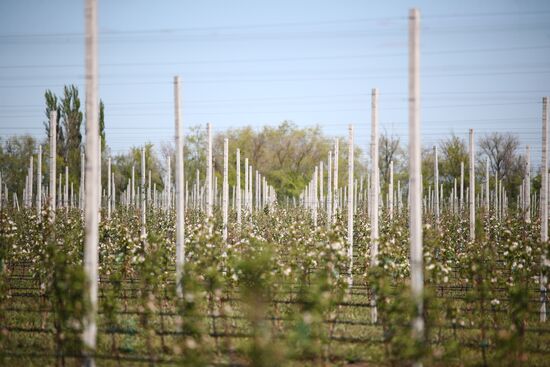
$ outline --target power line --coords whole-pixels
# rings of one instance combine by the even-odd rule
[[[156,33],[161,34],[167,34],[181,32],[214,31],[242,29],[251,29],[272,28],[296,26],[312,26],[338,24],[362,23],[369,22],[400,21],[406,22],[407,17],[403,16],[387,16],[385,17],[353,18],[349,19],[326,20],[303,22],[282,22],[265,24],[232,25],[177,28],[147,29],[125,30],[100,30],[99,35],[118,35],[135,34],[139,35]],[[478,17],[512,16],[515,18],[522,16],[544,16],[550,13],[550,11],[542,10],[538,11],[498,12],[462,13],[440,14],[423,14],[423,19],[471,18]],[[0,35],[0,39],[12,37],[16,38],[23,37],[75,37],[82,38],[85,34],[81,32],[67,32],[63,33],[51,33],[47,34],[35,33],[16,33]]]

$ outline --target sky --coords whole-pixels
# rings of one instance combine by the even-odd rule
[[[182,82],[182,115],[185,128],[211,122],[215,131],[249,125],[259,129],[266,125],[276,126],[287,119],[302,127],[320,126],[329,136],[346,136],[349,123],[354,125],[356,144],[367,152],[370,139],[370,98],[372,87],[379,90],[380,132],[398,136],[405,145],[408,137],[407,92],[408,39],[407,16],[409,9],[415,7],[421,11],[421,117],[423,146],[429,147],[454,134],[466,139],[469,128],[474,128],[477,138],[493,131],[517,133],[523,147],[530,144],[534,166],[540,163],[542,96],[550,95],[550,1],[540,0],[503,1],[407,1],[321,0],[235,1],[219,0],[183,1],[99,0],[99,34],[100,96],[105,105],[107,143],[115,155],[146,142],[158,143],[173,140],[173,76],[179,75]],[[44,93],[47,88],[61,95],[64,84],[75,84],[79,87],[84,107],[84,1],[1,0],[0,8],[0,137],[28,133],[44,139]]]

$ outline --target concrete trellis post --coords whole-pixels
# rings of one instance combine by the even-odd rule
[[[389,198],[389,209],[389,215],[391,221],[393,219],[394,207],[394,180],[393,165],[393,161],[390,161],[389,170],[390,175],[388,192]]]
[[[85,223],[84,267],[88,280],[88,295],[90,303],[90,308],[84,320],[83,341],[88,351],[95,351],[97,327],[96,323],[97,305],[98,277],[99,203],[100,189],[99,173],[100,165],[99,155],[100,149],[98,119],[98,71],[97,48],[97,0],[86,0],[85,10],[86,26],[86,149],[86,164]],[[89,366],[95,366],[94,359],[85,353],[86,359],[84,365]],[[55,184],[52,188],[55,192]]]
[[[229,198],[228,185],[229,187],[228,180],[228,140],[226,137],[224,140],[224,160],[223,173],[222,196],[222,203],[223,225],[223,240],[225,241],[227,240],[228,220],[228,210]]]
[[[141,188],[140,192],[141,206],[141,220],[142,224],[141,231],[141,236],[144,241],[146,237],[146,186],[145,188],[146,182],[146,166],[145,151],[145,147],[142,147],[141,156]]]
[[[489,182],[490,178],[489,171],[489,159],[487,156],[486,161],[486,168],[485,187],[485,196],[486,194],[485,201],[485,205],[486,215],[489,215],[490,205],[490,197]]]
[[[213,203],[212,201],[213,197],[212,178],[212,146],[211,131],[211,127],[210,123],[207,123],[207,170],[206,175],[207,179],[206,186],[206,208],[207,218],[210,220],[212,216],[212,207]]]
[[[318,191],[317,193],[318,187],[318,167],[316,166],[314,170],[314,172],[313,177],[311,182],[312,186],[312,191],[311,189],[312,195],[311,197],[312,213],[314,227],[315,229],[317,226],[317,211]]]
[[[38,149],[37,170],[37,196],[36,198],[37,214],[39,218],[41,214],[42,204],[42,145],[39,145]],[[0,207],[1,209],[2,188],[1,181],[0,184]]]
[[[469,133],[469,171],[470,175],[469,180],[469,207],[470,229],[470,240],[473,241],[475,240],[475,172],[474,149],[474,130],[470,128]]]
[[[335,224],[339,206],[338,199],[338,171],[339,149],[339,141],[337,137],[335,140],[334,160],[334,164],[333,189],[334,194],[333,201],[332,220],[332,224]]]
[[[116,190],[114,173],[112,173],[110,177],[112,189],[111,190],[111,209],[114,211],[116,207]]]
[[[437,146],[433,146],[434,154],[434,197],[435,201],[434,205],[435,209],[435,213],[436,223],[440,224],[439,223],[440,206],[439,187],[439,178],[438,159],[438,155]]]
[[[261,185],[260,176],[259,172],[256,169],[255,174],[255,184],[256,182],[255,189],[255,204],[256,202],[255,209],[258,210],[259,210],[261,204],[260,201],[260,194],[259,190]]]
[[[33,174],[34,170],[33,163],[33,158],[32,154],[30,158],[29,169],[29,182],[28,201],[28,206],[32,208],[33,202],[33,189],[34,181]]]
[[[64,187],[63,206],[66,208],[64,209],[68,209],[69,199],[69,175],[68,166],[65,166],[65,183]]]
[[[379,162],[378,120],[378,91],[376,88],[372,90],[371,99],[371,159],[371,193],[370,202],[372,203],[371,210],[371,221],[370,266],[373,267],[377,266],[378,258],[379,218],[379,195],[380,191]],[[377,321],[377,310],[375,296],[371,300],[371,321],[376,324]]]
[[[131,205],[134,206],[135,204],[135,165],[132,166],[131,179],[131,186],[130,197]],[[169,168],[169,165],[168,166]]]
[[[531,208],[531,175],[530,170],[531,172],[530,153],[530,148],[528,145],[526,148],[526,165],[525,186],[525,190],[524,195],[525,211],[524,213],[526,222],[529,223],[531,222],[530,214]]]
[[[244,198],[244,207],[247,212],[249,211],[249,171],[248,158],[245,158],[245,179]]]
[[[397,211],[398,215],[400,214],[402,207],[402,196],[400,180],[398,180],[397,183],[397,189],[396,193],[397,197]]]
[[[328,175],[327,188],[327,202],[326,200],[327,208],[326,206],[327,214],[327,227],[331,227],[330,226],[332,222],[332,181],[331,183],[332,177],[332,153],[330,150],[328,153],[328,167],[327,171]]]
[[[56,200],[56,154],[57,120],[57,111],[51,111],[50,114],[50,148],[49,146],[50,151],[49,166],[50,171],[49,176],[50,176],[49,199],[49,206],[51,213],[52,218],[55,218]]]
[[[319,165],[319,173],[318,177],[319,185],[319,201],[320,205],[317,206],[324,209],[324,208],[323,202],[324,204],[324,178],[323,161],[321,161]]]
[[[151,203],[151,196],[152,180],[151,173],[152,175],[150,168],[148,171],[148,176],[147,193],[147,204],[150,205]]]
[[[108,179],[107,192],[107,197],[108,195],[107,202],[107,218],[109,219],[111,218],[111,214],[112,198],[111,200],[112,191],[111,178],[112,180],[111,173],[111,157],[108,158],[107,175]]]
[[[354,213],[353,209],[354,207],[353,203],[354,167],[354,138],[353,125],[349,125],[349,139],[348,146],[349,144],[348,161],[348,195],[347,200],[348,222],[348,247],[349,269],[349,278],[348,283],[350,287],[353,283],[353,243]]]
[[[241,195],[241,178],[240,153],[240,149],[237,149],[236,152],[236,193],[235,191],[236,197],[236,201],[237,221],[237,225],[240,229],[241,223],[241,200],[242,202]]]
[[[423,299],[423,254],[422,221],[421,160],[420,117],[420,91],[419,68],[420,59],[419,44],[419,30],[420,14],[417,9],[412,9],[409,14],[409,161],[409,168],[410,186],[409,190],[410,200],[410,211],[411,273],[411,282],[412,294],[416,304],[417,316],[413,322],[414,337],[420,340],[424,340]],[[421,366],[421,362],[416,361],[416,366]]]
[[[165,209],[168,210],[171,208],[171,204],[172,200],[171,195],[172,191],[171,162],[171,157],[167,157],[167,169],[168,167],[167,174],[167,181],[165,189],[166,195]]]
[[[195,175],[196,184],[195,182],[196,194],[196,208],[199,208],[197,209],[202,210],[201,190],[200,183],[200,173],[199,169],[197,169]]]
[[[460,192],[459,199],[460,201],[459,206],[460,210],[463,210],[464,206],[464,164],[465,163],[461,162],[460,167],[461,174],[460,179]]]
[[[252,189],[254,184],[252,176],[253,171],[251,163],[249,166],[248,164],[248,181],[249,179],[248,186],[248,204],[249,208],[248,210],[251,215],[252,213],[253,206],[253,202]],[[250,216],[250,221],[252,221],[252,216]]]
[[[494,207],[495,215],[498,219],[499,207],[498,188],[498,181],[499,183],[498,177],[498,173],[499,172],[495,171],[495,178],[494,182],[495,182],[493,195],[494,199]]]
[[[371,221],[371,241],[370,245],[371,253],[370,266],[377,266],[379,227],[378,228],[379,215],[379,195],[380,191],[379,186],[379,155],[378,132],[378,93],[377,89],[372,89],[371,98],[371,173],[371,191],[370,195],[371,209],[371,213],[370,217]],[[371,313],[376,319],[376,310]]]
[[[125,193],[125,205],[126,209],[128,209],[130,204],[131,198],[131,179],[128,179],[127,187]]]
[[[27,174],[25,177],[25,181],[22,196],[22,203],[24,208],[26,208],[28,206],[27,195],[29,185],[29,181],[28,168],[27,170]]]
[[[185,261],[185,223],[184,200],[183,192],[184,186],[184,168],[183,145],[184,147],[181,119],[180,99],[179,76],[174,76],[174,108],[175,130],[175,144],[176,166],[175,179],[176,183],[175,187],[176,205],[176,288],[178,297],[183,297],[183,289],[181,284],[183,272],[183,268]],[[197,188],[199,177],[197,171]]]
[[[84,208],[84,204],[85,186],[85,156],[84,152],[81,152],[81,170],[80,175],[79,196],[79,207],[83,212]]]
[[[184,207],[183,209],[184,213],[186,212],[189,204],[189,195],[188,180],[185,180],[185,186],[184,203]]]
[[[62,188],[63,174],[61,173],[59,173],[58,179],[57,200],[57,207],[63,207],[63,193]]]
[[[541,184],[540,198],[541,218],[541,240],[545,245],[548,240],[548,187],[549,183],[548,178],[548,103],[548,97],[543,97],[542,104],[543,104],[542,123],[542,139]],[[540,317],[540,322],[545,322],[547,317],[546,308],[547,288],[546,290],[547,277],[542,271],[539,278],[539,283],[541,296]],[[542,254],[541,261],[541,266],[548,266],[548,259]]]

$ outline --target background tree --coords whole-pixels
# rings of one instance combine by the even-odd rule
[[[57,132],[56,141],[57,158],[58,167],[62,167],[64,165],[65,149],[65,136],[61,122],[61,109],[59,101],[57,96],[50,90],[46,90],[45,95],[45,120],[43,123],[46,132],[46,136],[44,149],[45,157],[49,157],[49,147],[50,125],[50,111],[57,111],[57,118],[56,123],[57,127],[56,132]]]
[[[457,178],[457,185],[459,185],[460,175],[460,168],[462,161],[464,164],[464,177],[465,187],[468,187],[469,173],[469,161],[468,148],[464,140],[453,134],[448,138],[443,140],[439,145],[438,157],[439,163],[440,182],[443,183],[446,190],[450,190],[454,185],[454,179]]]
[[[37,146],[35,138],[29,135],[19,135],[10,137],[4,140],[0,137],[0,172],[2,172],[2,185],[6,184],[10,193],[16,192],[18,196],[20,205],[21,205],[22,193],[25,186],[25,181],[28,171],[30,156],[36,152]],[[8,200],[12,200],[12,194]],[[36,171],[36,161],[35,166]]]
[[[395,136],[389,136],[386,132],[379,137],[379,164],[380,176],[386,183],[389,182],[389,170],[390,162],[393,161],[394,163],[394,173],[399,171],[399,167],[403,164],[404,156],[403,151],[400,145],[400,141],[399,137]]]
[[[325,190],[326,188],[328,151],[333,148],[334,139],[324,135],[319,127],[307,128],[299,128],[291,122],[285,121],[278,126],[272,127],[265,127],[260,130],[256,130],[249,126],[225,131],[213,131],[213,161],[214,173],[218,178],[218,184],[221,189],[223,168],[223,138],[229,138],[229,159],[230,165],[228,171],[230,187],[236,185],[236,170],[235,163],[237,146],[241,151],[242,166],[241,184],[244,189],[244,159],[248,158],[254,169],[260,171],[276,189],[277,193],[282,196],[298,196],[311,178],[315,167],[322,159],[325,169]],[[205,125],[191,127],[189,134],[185,135],[184,154],[186,179],[191,187],[195,183],[197,168],[202,186],[206,176],[206,132]],[[347,137],[341,137],[340,142],[340,164],[339,177],[340,187],[345,186],[347,181]],[[173,142],[161,146],[162,166],[166,167],[166,159],[169,155],[174,161],[174,151]],[[355,148],[355,164],[357,178],[364,172],[364,167],[361,161],[361,149]]]
[[[77,182],[80,176],[81,168],[82,136],[81,129],[83,118],[83,114],[80,110],[81,104],[77,87],[73,85],[64,87],[64,95],[60,102],[61,120],[65,134],[64,166],[68,166],[70,178],[73,182]],[[64,170],[64,167],[59,168]]]
[[[132,169],[133,165],[135,168],[135,181],[136,193],[138,193],[141,181],[141,157],[142,147],[145,147],[146,171],[146,184],[148,184],[148,175],[151,170],[151,185],[156,184],[157,190],[161,190],[164,186],[164,173],[158,156],[152,143],[147,143],[142,146],[133,146],[128,153],[112,156],[112,170],[115,176],[115,182],[117,194],[118,195],[127,188],[128,181],[131,177]]]
[[[221,167],[223,155],[223,138],[228,137],[230,144],[230,159],[234,163],[236,147],[240,147],[242,160],[248,156],[250,164],[264,175],[282,197],[299,195],[311,178],[315,167],[320,161],[324,162],[325,183],[327,178],[327,161],[328,151],[333,149],[334,139],[323,134],[320,126],[301,128],[289,121],[285,121],[275,127],[267,126],[258,131],[248,127],[236,129],[231,129],[216,136],[215,155],[217,161],[214,167]],[[339,174],[340,186],[344,186],[347,179],[347,137],[340,137]],[[360,148],[355,148],[355,157],[356,176],[359,177],[364,171]],[[230,184],[234,186],[234,166],[230,172]]]
[[[494,132],[484,136],[479,139],[478,143],[481,155],[478,159],[482,162],[486,159],[482,157],[489,157],[490,171],[493,176],[497,172],[499,179],[502,179],[507,192],[514,198],[519,194],[518,188],[521,184],[525,174],[525,157],[517,151],[520,145],[518,137],[509,133],[504,133]],[[493,186],[493,182],[491,182],[491,187]]]
[[[106,144],[105,127],[104,108],[104,104],[102,100],[100,100],[99,111],[99,135],[101,143],[101,148],[102,158],[106,150],[107,145]]]

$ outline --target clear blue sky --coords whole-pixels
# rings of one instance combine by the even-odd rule
[[[183,84],[183,116],[186,126],[211,122],[217,131],[230,127],[274,125],[289,119],[301,126],[320,125],[327,134],[345,136],[349,122],[355,125],[356,143],[366,149],[370,133],[370,91],[374,86],[380,90],[380,130],[400,136],[405,144],[407,137],[407,19],[408,8],[418,7],[422,14],[421,53],[422,129],[423,143],[429,147],[452,132],[465,138],[469,128],[474,128],[478,135],[493,131],[506,131],[518,134],[523,144],[531,144],[535,163],[540,162],[541,96],[550,94],[550,1],[361,1],[282,0],[274,1],[161,1],[112,0],[99,3],[100,45],[100,96],[105,101],[108,145],[117,153],[148,141],[155,143],[171,140],[173,132],[172,77],[180,74]],[[83,72],[83,1],[2,0],[0,6],[0,133],[2,137],[27,132],[43,138],[44,92],[47,88],[61,94],[63,84],[76,83],[84,96]]]

